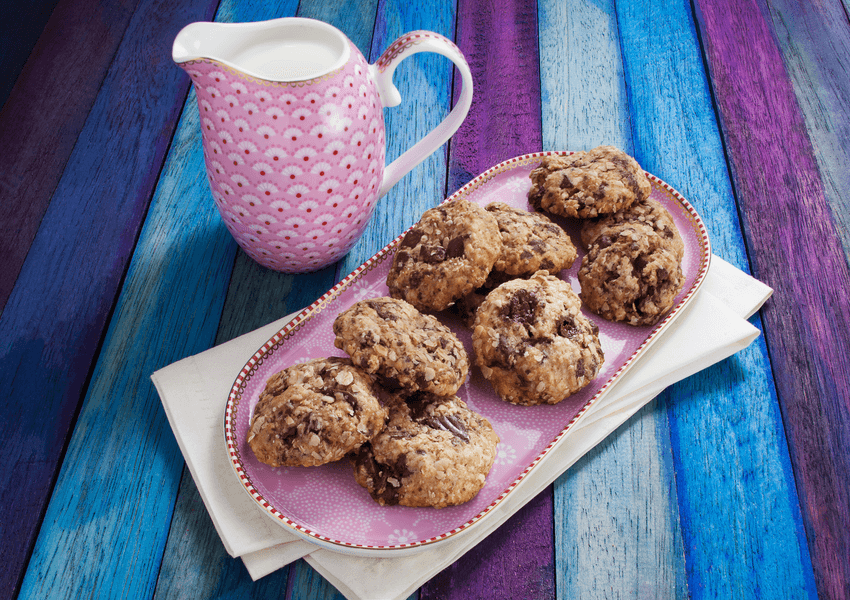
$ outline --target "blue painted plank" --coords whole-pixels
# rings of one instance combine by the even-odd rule
[[[686,578],[666,415],[653,401],[557,480],[554,487],[554,514],[557,588],[560,598],[599,597],[603,590],[616,597],[685,598]],[[602,144],[611,144],[633,154],[630,113],[614,2],[577,2],[540,2],[540,48],[544,150],[586,150]]]
[[[0,271],[0,312],[5,306],[49,203],[97,96],[101,85],[139,0],[60,0],[0,113],[0,185],[5,197],[15,200],[0,203],[0,254],[3,258],[3,267]],[[0,43],[14,43],[15,37],[0,36]],[[22,3],[8,2],[4,6],[20,9]],[[17,29],[19,23],[13,20],[3,24]]]
[[[150,48],[166,48],[182,22],[208,17],[213,9],[207,2],[183,3],[144,1],[135,12],[53,198],[0,321],[0,368],[7,377],[1,419],[8,427],[1,446],[8,466],[2,485],[2,529],[4,573],[12,582],[2,593],[13,593],[37,532],[98,349],[142,221],[186,91],[186,81],[174,70],[167,53],[154,54]],[[94,489],[94,473],[105,466],[101,462],[73,482],[72,496],[85,503]],[[74,512],[63,514],[71,523],[64,536],[81,524]],[[81,564],[78,545],[62,559]],[[98,514],[95,521],[109,521],[109,504],[96,505],[107,514]],[[32,564],[41,569],[51,563],[38,553]],[[154,427],[143,441],[155,444],[158,433]],[[108,562],[94,550],[87,560]],[[102,489],[108,502],[124,501]],[[123,346],[113,359],[121,359],[129,350]],[[127,398],[133,399],[136,389],[130,387]],[[60,504],[53,510],[62,513],[67,508]],[[123,471],[120,461],[110,467]],[[95,543],[91,548],[112,549]]]
[[[815,597],[812,574],[780,415],[764,339],[760,340],[731,358],[671,387],[661,399],[668,413],[690,596],[697,598]],[[643,166],[683,192],[705,219],[715,253],[746,271],[748,266],[737,210],[707,81],[690,3],[680,0],[661,2],[619,2],[617,6],[637,157]],[[752,322],[761,327],[758,315]]]

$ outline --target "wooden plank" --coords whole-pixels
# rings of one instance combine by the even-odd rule
[[[850,522],[850,375],[842,350],[850,347],[850,305],[845,294],[850,287],[850,274],[803,117],[762,6],[754,2],[734,3],[699,3],[700,26],[726,144],[754,272],[777,291],[762,313],[781,408],[819,595],[824,598],[850,598],[850,531],[842,524]]]
[[[666,412],[653,401],[556,481],[554,488],[556,578],[559,597],[596,597],[606,593],[618,597],[682,598],[687,595],[682,540],[680,534]],[[629,103],[624,76],[617,17],[613,2],[540,2],[539,7],[543,134],[543,149],[585,150],[601,144],[611,144],[633,154]]]
[[[210,16],[213,7],[204,2],[174,4],[146,0],[133,15],[95,103],[76,144],[0,321],[2,371],[11,375],[4,392],[2,422],[9,424],[3,443],[8,475],[2,482],[2,522],[3,594],[13,594],[33,543],[99,345],[136,238],[186,90],[187,80],[176,71],[167,53],[153,54],[149,48],[167,48],[182,23]],[[90,473],[80,464],[77,478],[67,484],[65,497],[54,504],[47,540],[68,539],[77,527],[102,526],[113,518],[110,503],[126,500],[109,496],[110,489],[95,487],[96,473],[111,469],[125,474],[122,461],[106,465],[93,446],[96,457]],[[77,568],[85,562],[78,554],[81,546],[75,545],[60,557],[48,543],[47,555],[37,551],[31,564],[38,574],[54,566],[48,556]],[[93,561],[92,573],[111,561],[101,553],[114,550],[97,537],[88,548],[100,548],[84,559]],[[109,360],[128,361],[127,352],[145,355],[149,348],[142,344],[134,348],[123,346]],[[160,432],[154,427],[137,429],[145,434],[138,443],[155,445]],[[64,512],[79,503],[95,513],[84,523],[85,510]],[[127,382],[126,401],[133,401],[137,389]],[[148,415],[143,413],[126,425],[146,423]],[[97,491],[103,491],[102,502],[87,504]],[[116,398],[101,398],[109,407],[122,405]],[[149,494],[158,494],[160,481],[150,482]],[[57,581],[32,575],[29,583]],[[37,399],[39,410],[32,410],[32,402],[21,402],[22,398]],[[112,423],[97,416],[96,425],[109,427]],[[90,575],[80,569],[75,574],[84,580]],[[128,418],[127,413],[112,413],[119,420]]]
[[[94,4],[88,0],[60,0],[46,25],[0,114],[0,185],[5,197],[15,200],[0,203],[0,253],[4,262],[0,275],[0,312],[5,306],[42,219],[109,67],[139,0],[103,0]]]
[[[27,2],[3,3],[0,7],[0,107],[5,103],[32,50],[39,38],[58,0],[31,0]]]
[[[230,598],[279,597],[289,584],[289,568],[282,569],[253,583],[240,560],[230,557],[226,552],[202,503],[196,486],[188,470],[184,467],[154,597],[164,599],[214,597],[226,592]],[[296,276],[273,272],[258,265],[239,249],[214,343],[219,344],[264,325],[310,304],[336,283],[336,264],[315,273]],[[377,0],[368,0],[341,13],[331,4],[313,1],[268,3],[257,4],[238,0],[224,0],[216,14],[216,21],[247,22],[294,15],[298,5],[297,16],[323,20],[339,28],[360,48],[369,50]],[[194,104],[188,102],[178,130],[179,137],[185,135],[201,161],[201,138]],[[169,175],[180,179],[195,165],[166,172],[158,186],[168,186]],[[173,303],[188,302],[176,285],[170,292]],[[298,571],[301,577],[309,577],[310,568],[303,563]],[[204,180],[203,201],[212,203]],[[183,266],[191,270],[191,262]],[[322,578],[313,571],[312,577]]]
[[[813,3],[790,2],[786,0],[770,0],[766,5],[772,27],[804,120],[832,214],[846,256],[850,261],[850,196],[846,193],[850,188],[850,73],[850,30],[847,7],[837,0]]]
[[[455,40],[468,59],[475,83],[475,92],[470,113],[450,144],[448,192],[453,192],[473,177],[499,162],[517,155],[540,150],[542,146],[538,55],[536,33],[538,29],[535,3],[516,1],[487,3],[462,0],[458,4],[458,28]],[[420,589],[420,598],[552,598],[555,594],[552,519],[552,491],[549,487],[486,539]]]
[[[763,338],[741,353],[672,387],[665,399],[668,410],[688,576],[688,592],[695,597],[815,597],[814,588],[781,418],[775,399],[771,369]],[[692,200],[706,221],[715,253],[746,270],[747,260],[723,151],[694,24],[657,28],[654,23],[692,21],[690,3],[678,1],[662,3],[618,3],[630,100],[634,113],[636,153],[643,166],[673,184]],[[741,8],[727,5],[724,30],[740,27],[735,18]],[[770,39],[770,33],[746,28],[744,37],[761,42]],[[740,87],[738,99],[752,98],[751,89]],[[770,243],[766,236],[749,237],[759,244]],[[746,152],[763,160],[763,150],[753,154],[751,144]],[[746,53],[748,65],[761,64]],[[778,289],[766,311],[776,305]],[[771,81],[777,81],[779,73],[772,73]]]

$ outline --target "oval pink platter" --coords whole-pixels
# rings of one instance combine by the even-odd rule
[[[250,418],[267,378],[281,369],[312,358],[345,355],[334,346],[333,322],[338,314],[359,300],[387,295],[386,276],[402,234],[302,312],[263,345],[244,366],[229,392],[224,418],[224,434],[231,465],[242,486],[263,512],[299,537],[337,551],[372,556],[393,556],[418,551],[471,532],[509,503],[502,503],[554,448],[568,436],[576,421],[608,392],[628,370],[639,365],[641,356],[679,315],[697,291],[708,270],[711,254],[709,238],[697,211],[681,194],[649,173],[653,197],[670,211],[686,245],[682,266],[686,281],[670,313],[655,326],[637,327],[608,322],[588,312],[584,313],[598,325],[606,361],[600,374],[587,388],[556,405],[527,407],[511,405],[500,400],[476,367],[457,395],[489,420],[501,438],[497,458],[480,493],[467,504],[443,509],[380,506],[355,482],[350,465],[345,460],[320,467],[270,467],[257,461],[245,440]],[[549,151],[513,158],[488,169],[445,201],[463,198],[484,205],[497,200],[530,211],[526,196],[530,184],[529,173]],[[580,251],[574,266],[559,275],[579,291],[577,275],[583,253],[573,224],[563,222]],[[440,319],[458,335],[472,358],[471,333],[454,317],[440,315]]]

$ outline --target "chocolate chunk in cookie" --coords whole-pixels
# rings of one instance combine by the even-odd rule
[[[662,204],[654,199],[649,198],[643,201],[634,203],[629,207],[621,211],[596,219],[583,221],[581,229],[581,243],[587,249],[603,234],[610,238],[616,235],[615,229],[635,223],[639,223],[649,226],[660,236],[680,260],[684,254],[684,242],[670,214]]]
[[[679,258],[668,242],[658,234],[651,225],[635,222],[618,225],[602,234],[596,239],[583,259],[578,275],[581,286],[581,297],[588,309],[606,319],[636,326],[653,325],[671,308],[684,283],[684,279]]]
[[[419,393],[405,401],[400,398],[390,405],[390,418],[386,429],[369,443],[364,445],[352,459],[355,477],[359,484],[368,490],[373,499],[381,505],[428,506],[438,508],[465,503],[470,500],[480,491],[495,459],[499,437],[486,419],[471,410],[457,396],[443,397],[425,393]]]
[[[477,364],[502,400],[521,405],[555,404],[585,387],[597,376],[604,361],[597,326],[581,313],[581,301],[567,282],[540,271],[527,280],[519,279],[505,283],[490,293],[477,311],[473,333],[473,347]]]
[[[485,207],[497,220],[502,241],[502,250],[488,278],[487,287],[495,287],[510,279],[520,277],[529,277],[541,269],[556,274],[562,270],[571,267],[576,258],[576,249],[567,233],[544,214],[530,212],[514,208],[502,202],[492,202]]]
[[[465,381],[469,366],[468,356],[461,342],[449,328],[439,322],[434,316],[421,313],[406,301],[392,298],[375,298],[358,302],[337,316],[333,326],[336,347],[350,355],[354,363],[369,373],[373,373],[386,388],[410,393],[421,390],[443,395],[453,395]]]
[[[501,251],[502,242],[495,218],[477,204],[462,199],[446,203],[425,212],[420,220],[401,240],[387,279],[391,297],[404,299],[420,310],[444,310],[457,300],[484,283]]]
[[[547,155],[530,174],[532,185],[528,193],[529,203],[537,209],[567,217],[591,218],[621,210],[648,197],[651,192],[651,184],[635,159],[612,146],[601,146],[586,152],[577,152],[569,156]]]
[[[356,450],[383,429],[388,412],[380,403],[373,388],[373,381],[368,375],[343,358],[322,358],[294,365],[275,374],[268,380],[251,417],[247,441],[259,461],[272,466],[315,466],[338,460],[348,453]]]

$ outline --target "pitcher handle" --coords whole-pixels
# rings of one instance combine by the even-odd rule
[[[383,197],[402,177],[436,150],[454,134],[465,118],[471,106],[473,90],[472,76],[467,61],[457,46],[442,35],[428,31],[413,31],[402,36],[392,43],[376,62],[369,67],[379,92],[384,107],[396,107],[401,101],[401,95],[392,82],[393,74],[400,61],[414,54],[425,51],[440,54],[450,59],[460,71],[462,78],[462,89],[459,99],[447,117],[424,137],[385,168],[383,181],[377,197]]]

